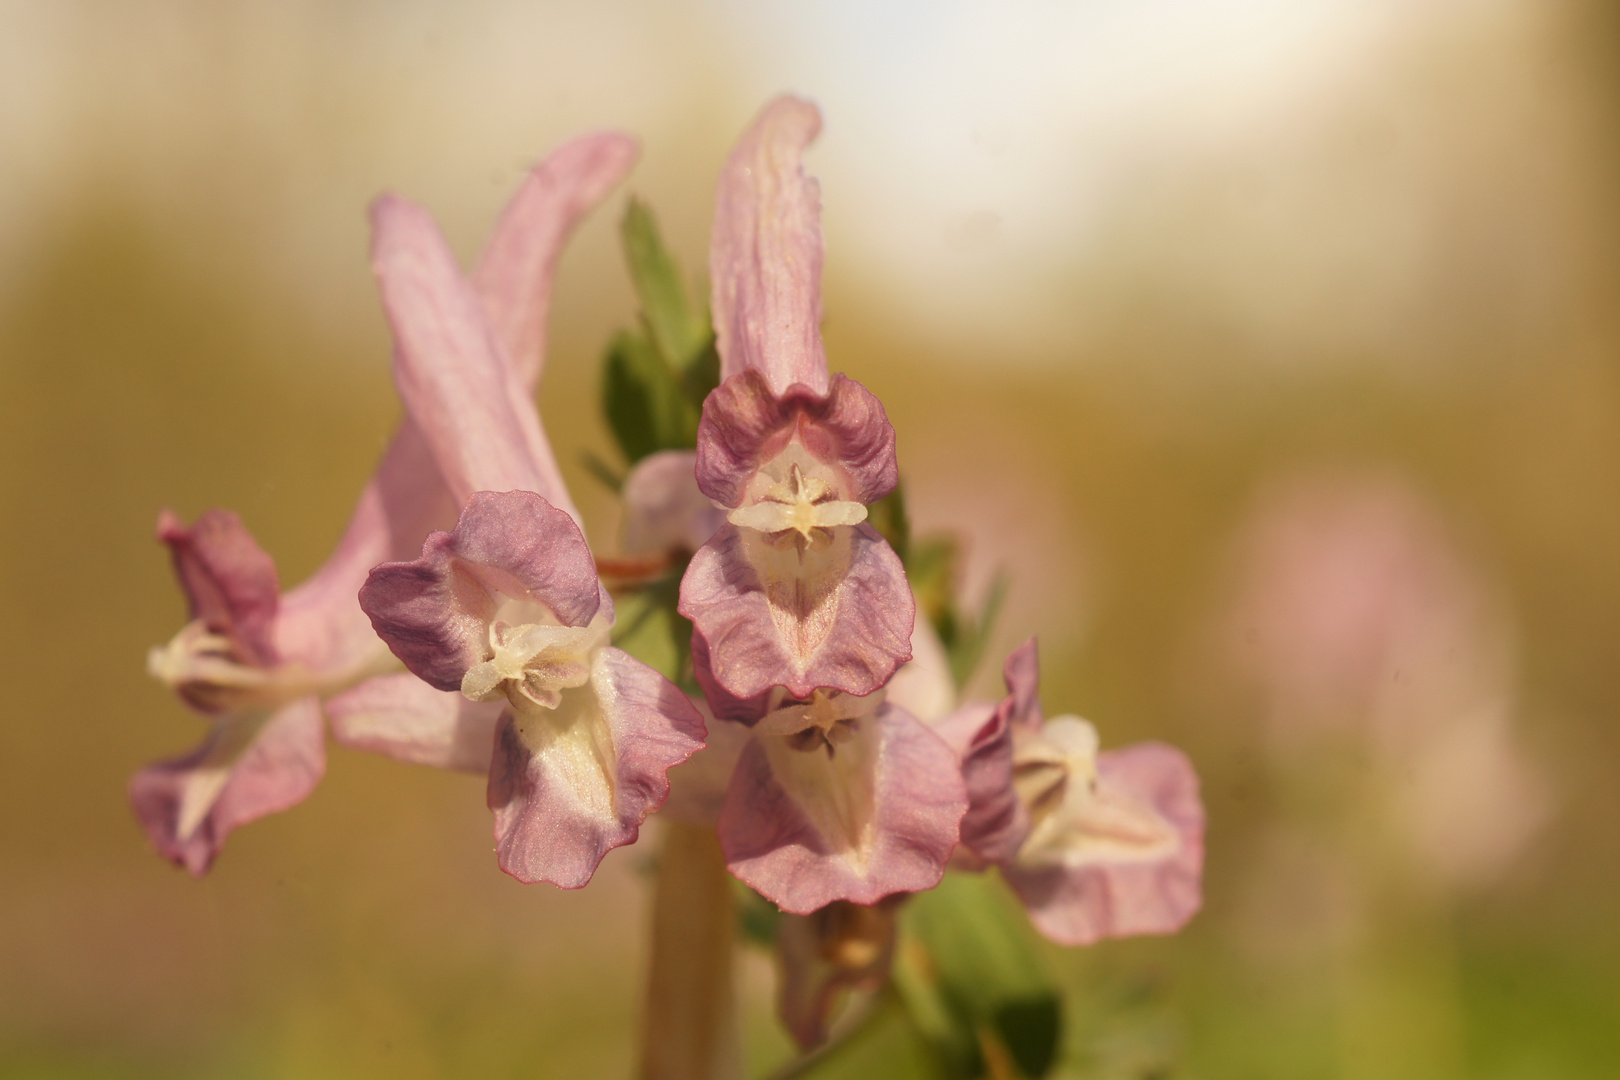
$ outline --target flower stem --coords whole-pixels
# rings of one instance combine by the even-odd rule
[[[712,827],[671,821],[665,824],[654,895],[651,956],[643,1030],[640,1075],[643,1080],[737,1080],[741,1075],[741,1050],[734,996],[733,951],[735,932],[731,887],[719,841]]]

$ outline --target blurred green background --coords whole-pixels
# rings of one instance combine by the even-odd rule
[[[1081,711],[1112,745],[1154,737],[1184,746],[1200,769],[1210,818],[1205,910],[1179,937],[1049,953],[1072,993],[1065,1075],[1093,1078],[1519,1078],[1620,1076],[1620,736],[1620,263],[1616,19],[1610,5],[1553,0],[928,4],[314,4],[15,0],[0,7],[0,497],[13,519],[0,544],[0,652],[14,697],[0,726],[0,1077],[610,1076],[629,1072],[644,944],[646,844],[615,852],[586,892],[519,886],[495,870],[481,781],[334,750],[325,782],[305,805],[237,833],[208,879],[194,882],[151,855],[122,794],[137,766],[191,746],[203,727],[143,672],[145,650],[178,630],[185,611],[152,530],[158,509],[235,508],[295,584],[328,553],[396,418],[385,328],[366,269],[364,202],[386,187],[425,202],[470,259],[525,165],[569,134],[610,125],[644,137],[644,158],[628,187],[649,201],[687,267],[703,265],[713,180],[729,144],[770,94],[790,88],[822,103],[828,128],[810,160],[827,202],[827,354],[887,403],[919,524],[968,537],[970,595],[1005,565],[1014,584],[991,657],[1039,632],[1049,713]],[[1443,522],[1448,555],[1490,604],[1491,687],[1510,715],[1504,738],[1538,793],[1512,836],[1481,813],[1491,872],[1448,878],[1389,824],[1379,785],[1401,779],[1351,726],[1302,750],[1277,735],[1277,703],[1224,645],[1254,517],[1276,477],[1383,476]],[[622,192],[582,230],[561,269],[541,410],[599,543],[614,535],[612,502],[578,462],[609,447],[595,401],[600,350],[634,309],[613,236]],[[751,1054],[771,1060],[770,963],[754,954],[745,967]],[[1462,771],[1459,790],[1494,812],[1524,795]],[[997,692],[993,661],[976,689]]]

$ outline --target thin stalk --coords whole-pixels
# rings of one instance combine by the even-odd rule
[[[671,821],[665,825],[653,901],[651,957],[642,1038],[640,1076],[643,1080],[737,1080],[743,1074],[734,985],[735,918],[730,880],[714,828]]]

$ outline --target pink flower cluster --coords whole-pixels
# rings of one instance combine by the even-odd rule
[[[308,583],[282,596],[273,564],[234,515],[213,510],[188,529],[166,514],[159,526],[192,607],[192,620],[150,666],[213,725],[197,752],[140,771],[130,788],[136,812],[161,853],[202,874],[233,827],[301,801],[324,770],[323,716],[337,742],[414,762],[486,773],[500,867],[521,881],[583,887],[609,849],[636,841],[640,824],[670,798],[666,813],[714,823],[731,872],[787,912],[809,913],[841,901],[863,905],[935,886],[948,867],[1001,870],[1047,936],[1069,943],[1177,929],[1199,906],[1203,819],[1195,774],[1182,754],[1159,744],[1099,754],[1095,729],[1076,717],[1042,717],[1033,642],[1007,659],[1007,698],[934,715],[942,694],[908,692],[918,679],[893,678],[928,639],[900,558],[866,517],[899,481],[895,433],[878,398],[855,380],[829,372],[821,338],[819,189],[800,164],[821,123],[813,105],[786,97],[769,104],[732,153],[720,178],[709,264],[721,382],[704,403],[694,451],[651,455],[624,484],[632,551],[695,550],[680,586],[679,613],[691,621],[696,699],[612,644],[615,611],[534,407],[553,268],[570,229],[619,182],[635,158],[634,142],[617,134],[590,135],[559,148],[527,177],[471,277],[463,273],[426,212],[391,195],[375,203],[372,260],[395,339],[394,371],[406,416],[333,559]]]

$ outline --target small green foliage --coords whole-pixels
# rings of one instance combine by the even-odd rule
[[[905,934],[896,968],[896,986],[920,1030],[927,1034],[946,1073],[964,1080],[983,1074],[986,1055],[1004,1055],[1025,1077],[1040,1078],[1050,1071],[1056,1059],[1061,1027],[1061,995],[1038,958],[1025,918],[997,879],[983,875],[948,874],[938,889],[912,897],[902,921]]]
[[[903,483],[897,483],[895,489],[882,499],[868,506],[868,522],[873,525],[894,550],[909,571],[910,549],[910,526],[905,504]]]
[[[779,908],[740,880],[733,878],[732,883],[738,930],[744,941],[765,948],[775,948],[781,913]]]
[[[620,228],[633,285],[641,304],[638,329],[619,332],[611,342],[604,360],[602,394],[604,414],[626,459],[632,464],[659,450],[693,448],[703,400],[718,382],[719,362],[706,309],[691,303],[675,262],[662,243],[651,211],[633,199]]]

